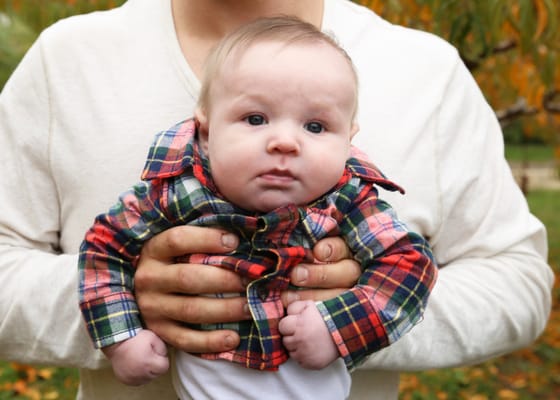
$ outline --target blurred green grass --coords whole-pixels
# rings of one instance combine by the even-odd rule
[[[505,151],[506,158],[510,161],[517,162],[525,161],[536,162],[552,162],[554,159],[554,149],[550,146],[538,144],[517,145],[510,144],[506,144]]]

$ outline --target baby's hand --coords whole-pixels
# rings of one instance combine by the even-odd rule
[[[169,365],[169,360],[167,356],[167,349],[165,344],[159,337],[149,330],[141,330],[136,336],[122,342],[104,348],[103,351],[111,362],[114,373],[118,380],[128,385],[137,386],[145,384],[168,371]]]
[[[309,301],[296,301],[290,304],[287,309],[287,316],[280,321],[279,328],[280,332],[283,336],[283,343],[292,358],[298,362],[302,367],[309,369],[321,369],[327,366],[339,357],[338,350],[323,319],[314,302]]]

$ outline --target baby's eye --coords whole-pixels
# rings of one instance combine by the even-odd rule
[[[304,125],[305,129],[312,133],[314,133],[318,134],[323,132],[324,130],[324,125],[318,122],[310,122]]]
[[[262,115],[254,114],[255,115],[250,115],[246,117],[245,116],[245,120],[248,124],[253,125],[262,125],[266,123],[266,121],[264,117]]]

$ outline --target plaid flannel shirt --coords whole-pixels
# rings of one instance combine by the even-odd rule
[[[255,214],[238,208],[221,197],[212,181],[207,160],[200,154],[196,138],[196,123],[192,118],[158,134],[151,148],[142,177],[143,181],[124,193],[108,213],[98,216],[81,246],[79,260],[80,282],[80,307],[90,335],[96,347],[104,347],[134,336],[143,325],[133,294],[133,278],[142,243],[165,229],[182,224],[223,228],[236,233],[240,238],[240,245],[235,251],[224,255],[195,254],[188,257],[190,262],[213,264],[227,268],[252,279],[245,292],[253,319],[233,324],[197,326],[201,329],[236,329],[242,341],[235,351],[201,356],[210,359],[224,359],[260,370],[276,370],[288,357],[278,330],[278,322],[286,314],[280,298],[281,292],[289,287],[289,271],[300,262],[313,262],[311,248],[325,236],[342,236],[362,268],[362,274],[355,286],[333,299],[316,303],[346,365],[351,370],[364,361],[368,355],[394,342],[420,321],[437,274],[434,259],[426,241],[419,235],[410,231],[398,220],[389,205],[378,198],[374,183],[390,190],[402,190],[387,179],[355,149],[340,180],[333,190],[306,207],[286,206],[265,214]]]

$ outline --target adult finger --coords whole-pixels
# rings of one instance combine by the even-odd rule
[[[218,298],[201,296],[190,296],[169,294],[165,295],[161,294],[145,295],[138,299],[139,307],[142,311],[143,318],[148,328],[155,331],[154,322],[164,319],[179,321],[196,324],[203,323],[209,323],[232,322],[249,319],[250,315],[245,297]]]
[[[199,264],[188,264],[182,263],[163,265],[153,260],[144,259],[142,265],[138,267],[135,277],[135,283],[136,291],[140,293],[148,292],[158,292],[191,294],[214,293],[225,293],[240,292],[244,291],[244,286],[240,277],[232,271],[215,266]]]
[[[236,332],[228,330],[202,331],[198,331],[187,327],[181,324],[175,323],[168,320],[161,320],[152,324],[151,329],[167,343],[175,348],[186,352],[195,353],[211,353],[227,351],[234,349],[238,346],[240,338]]]
[[[339,237],[330,237],[321,240],[314,246],[313,251],[314,256],[317,261],[327,263],[340,261],[344,259],[351,259],[352,255],[349,248],[343,239]]]
[[[145,243],[142,250],[142,256],[162,260],[167,260],[187,254],[198,253],[225,253],[234,250],[238,244],[238,238],[233,234],[224,230],[184,225],[171,228],[155,236]]]
[[[344,259],[338,262],[322,264],[300,264],[293,269],[290,276],[291,283],[296,286],[310,288],[349,288],[355,285],[361,273],[360,265],[352,259]]]

